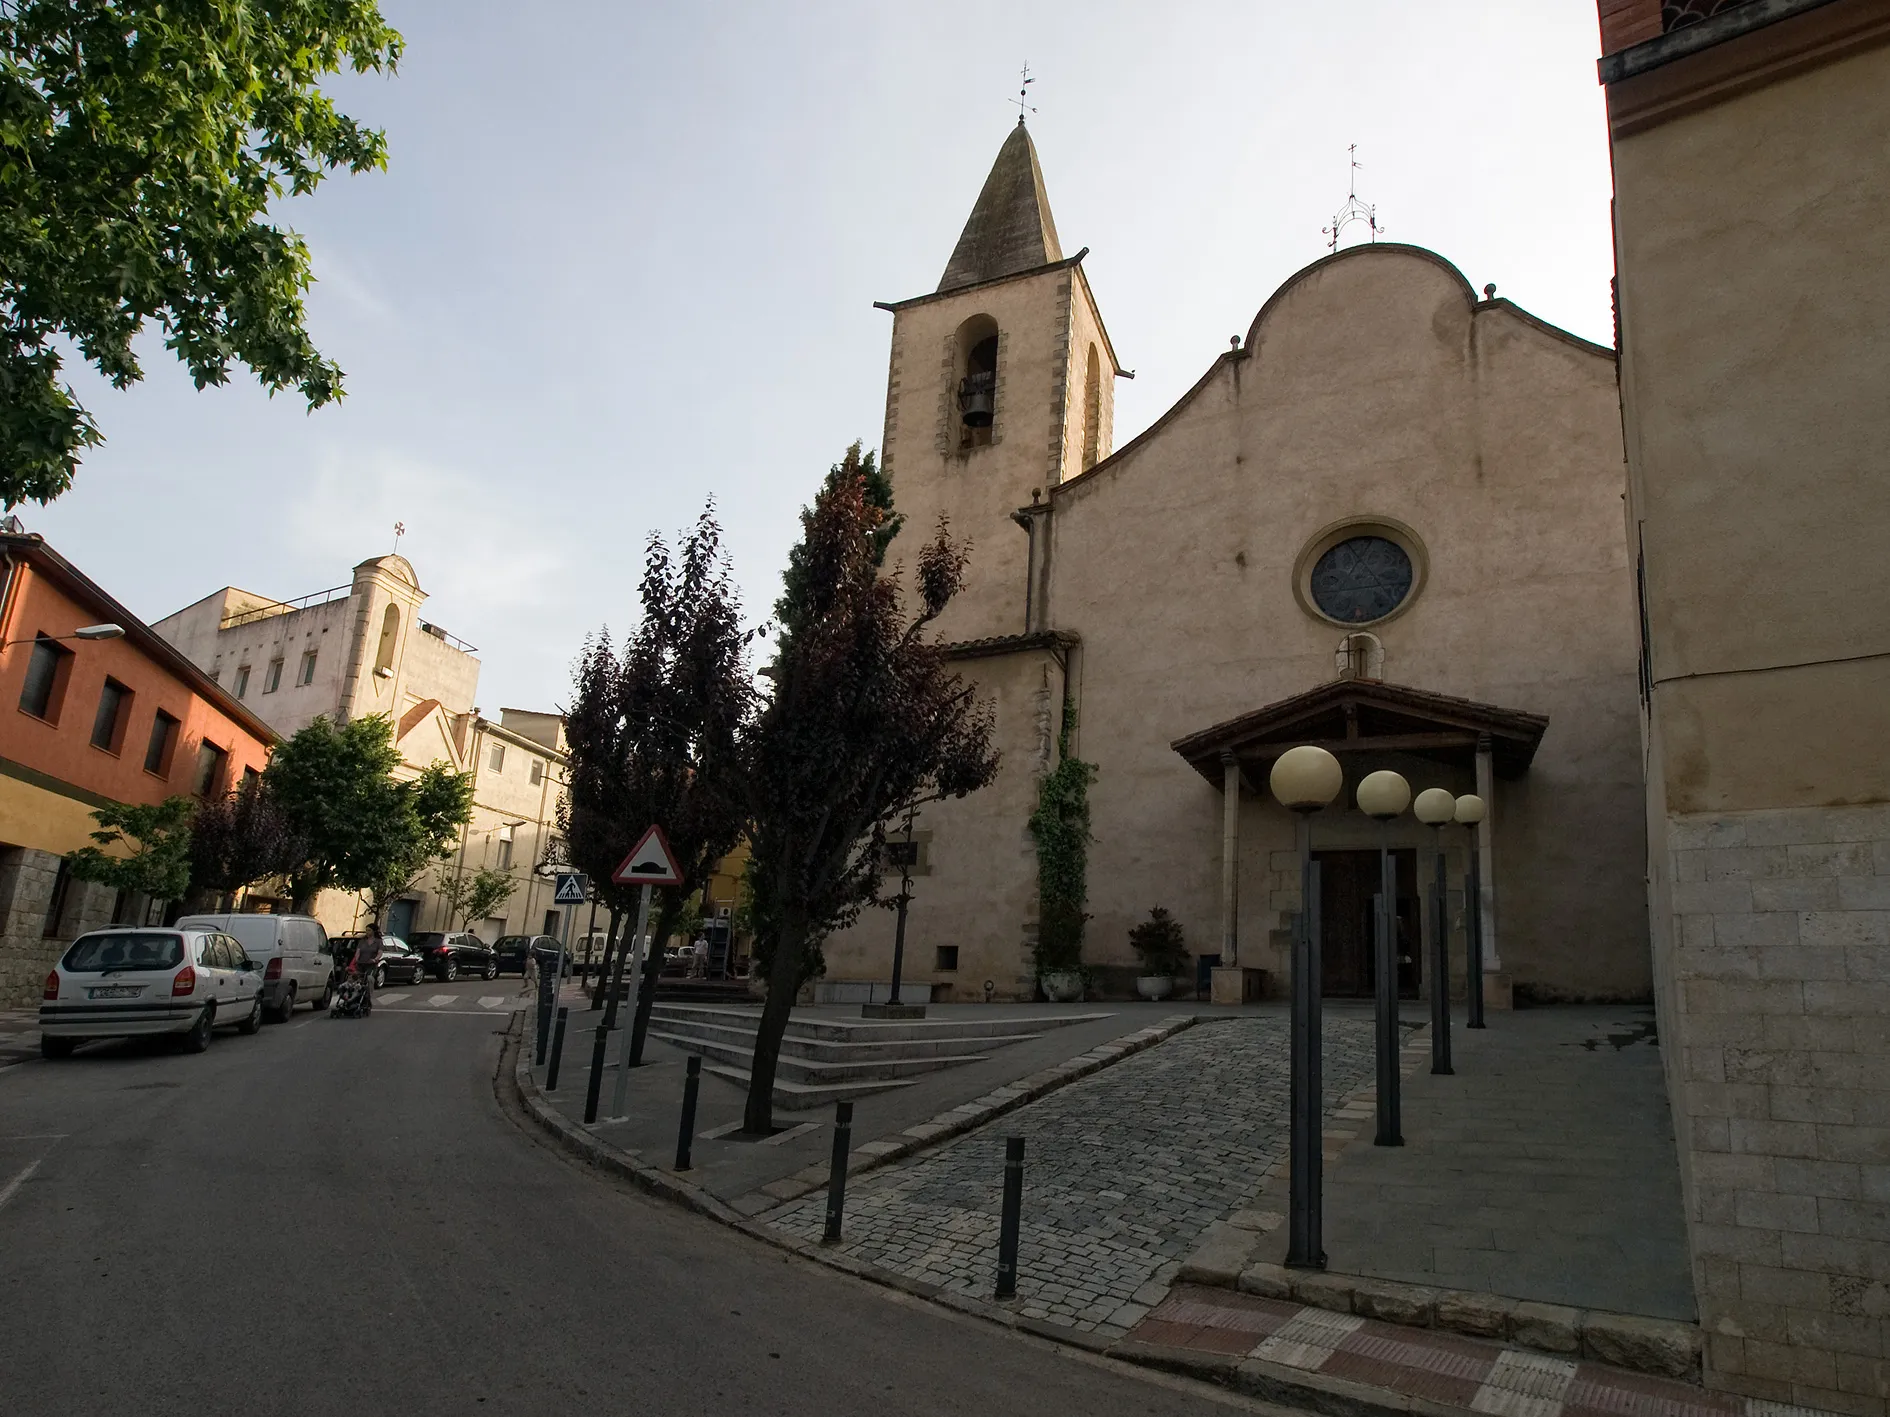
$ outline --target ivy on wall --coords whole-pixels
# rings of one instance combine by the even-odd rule
[[[1036,846],[1038,867],[1039,926],[1035,950],[1036,975],[1081,970],[1085,926],[1089,917],[1082,908],[1086,900],[1087,850],[1092,838],[1088,791],[1098,768],[1074,756],[1070,747],[1077,716],[1073,700],[1066,693],[1058,745],[1058,762],[1039,784],[1038,803],[1027,824]]]

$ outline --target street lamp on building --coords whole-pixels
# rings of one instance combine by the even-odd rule
[[[1269,776],[1269,787],[1276,799],[1299,818],[1296,831],[1300,871],[1300,904],[1292,942],[1291,983],[1289,1177],[1289,1246],[1285,1264],[1297,1268],[1324,1268],[1321,1193],[1322,1182],[1321,985],[1320,969],[1319,870],[1311,855],[1311,817],[1337,798],[1343,787],[1343,769],[1334,755],[1324,749],[1306,744],[1289,749],[1276,760]]]
[[[123,637],[126,632],[122,626],[114,623],[104,623],[80,627],[67,635],[51,636],[39,635],[6,641],[0,647],[4,648],[19,644],[34,643],[41,639],[56,641],[72,639],[84,641],[102,641]]]
[[[1454,821],[1458,800],[1444,788],[1430,788],[1418,794],[1413,809],[1418,820],[1434,830],[1434,873],[1430,914],[1432,942],[1431,984],[1432,1050],[1432,1074],[1452,1075],[1449,1000],[1447,877],[1442,828]]]
[[[1380,865],[1380,888],[1375,900],[1374,959],[1375,986],[1377,1146],[1402,1146],[1400,1098],[1396,881],[1395,860],[1381,832]],[[1407,781],[1397,772],[1382,770],[1367,775],[1360,783],[1355,796],[1360,809],[1387,829],[1411,804],[1411,790]]]
[[[904,1019],[925,1017],[926,1005],[904,1005],[900,998],[908,905],[912,897],[911,874],[915,859],[913,834],[916,809],[907,809],[902,840],[888,843],[889,855],[896,856],[900,869],[900,889],[895,899],[896,923],[891,982],[887,1000],[882,1006],[869,1002],[862,1006],[863,1017]]]
[[[1468,940],[1467,959],[1467,1027],[1480,1030],[1485,1027],[1484,1010],[1483,945],[1480,855],[1480,825],[1487,814],[1483,799],[1473,793],[1456,798],[1454,822],[1469,828],[1465,910]]]

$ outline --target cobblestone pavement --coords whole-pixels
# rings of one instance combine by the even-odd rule
[[[1025,1180],[1018,1283],[1019,1313],[1084,1330],[1118,1333],[1138,1322],[1157,1295],[1144,1286],[1166,1284],[1205,1228],[1254,1196],[1268,1167],[1284,1156],[1287,1140],[1288,1020],[1283,1015],[1205,1022],[938,1150],[863,1179],[849,1192],[841,1252],[943,1289],[989,1297],[994,1282],[1005,1136],[1025,1137]],[[1373,1066],[1370,1018],[1327,1017],[1323,1077],[1328,1110],[1369,1077]],[[825,1195],[818,1193],[775,1211],[768,1222],[789,1235],[817,1240],[823,1230]]]

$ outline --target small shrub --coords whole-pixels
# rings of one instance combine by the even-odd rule
[[[1183,928],[1165,908],[1156,907],[1151,910],[1149,919],[1132,928],[1129,934],[1130,943],[1140,957],[1143,977],[1177,977],[1185,971],[1190,957],[1186,948]]]

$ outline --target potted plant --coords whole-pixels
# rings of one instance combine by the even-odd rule
[[[1185,945],[1183,928],[1165,908],[1156,907],[1151,910],[1149,919],[1132,928],[1129,934],[1130,943],[1140,958],[1143,970],[1137,980],[1137,992],[1143,999],[1152,1001],[1168,998],[1172,992],[1175,978],[1185,971],[1189,958]]]
[[[1037,964],[1039,984],[1047,1001],[1054,1003],[1078,1002],[1085,992],[1086,975],[1081,958],[1082,936],[1087,914],[1059,902],[1046,905],[1041,914],[1037,950]]]

